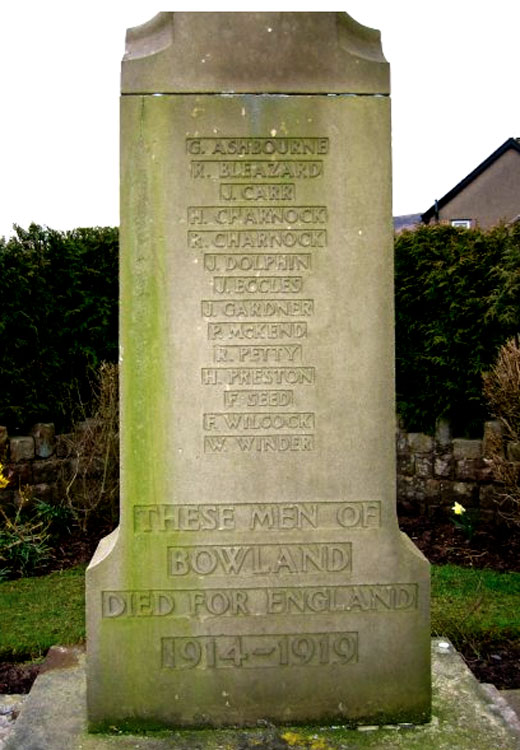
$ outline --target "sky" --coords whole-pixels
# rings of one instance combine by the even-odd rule
[[[118,225],[119,76],[126,28],[147,22],[158,10],[324,10],[304,1],[257,5],[245,0],[239,4],[228,1],[211,5],[195,0],[188,7],[169,3],[157,5],[147,0],[34,1],[8,0],[0,4],[0,65],[2,90],[0,116],[0,235],[9,236],[15,223],[25,228],[32,222],[63,230],[84,226]],[[345,0],[345,6],[332,9],[346,11],[360,23],[381,30],[384,54],[391,64],[394,215],[424,212],[510,137],[520,137],[519,46],[520,3],[509,0],[436,0]]]

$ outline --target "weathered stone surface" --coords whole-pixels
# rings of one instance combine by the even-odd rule
[[[88,702],[91,727],[155,723],[174,726],[248,724],[264,721],[425,721],[430,714],[428,562],[398,529],[395,512],[395,419],[393,389],[393,255],[390,204],[389,101],[379,84],[380,56],[370,53],[376,73],[362,96],[294,96],[298,80],[315,93],[359,91],[363,54],[374,37],[336,14],[242,14],[226,17],[226,55],[207,55],[204,68],[189,69],[193,48],[215,49],[223,17],[168,14],[129,37],[122,106],[121,317],[121,525],[101,543],[88,570]],[[217,85],[245,45],[244,66],[233,70],[260,95],[186,93]],[[330,45],[342,63],[344,50],[357,49],[356,60],[325,88],[318,83],[321,72],[308,77],[310,61],[324,60],[323,77],[328,84]],[[284,57],[279,89],[266,88],[252,74],[251,60],[261,60],[272,70],[269,50]],[[266,23],[279,41],[266,47]],[[171,28],[179,32],[172,47]]]
[[[429,480],[419,477],[415,476],[412,481],[412,485],[414,489],[415,496],[420,502],[426,498],[426,485]]]
[[[479,493],[479,504],[481,509],[486,509],[496,511],[497,504],[500,500],[500,493],[498,489],[492,485],[488,485],[490,486],[481,487]]]
[[[439,455],[435,456],[434,463],[434,476],[442,478],[451,478],[453,471],[453,458],[451,454],[447,454],[443,455]]]
[[[59,474],[60,466],[61,462],[57,460],[39,460],[34,461],[32,466],[33,472],[33,476],[35,484],[50,483],[55,482]]]
[[[408,440],[410,449],[415,453],[430,453],[433,449],[433,439],[432,437],[422,433],[408,433]]]
[[[444,505],[451,505],[456,502],[461,503],[465,508],[473,505],[478,492],[477,485],[471,482],[451,482],[441,481],[441,500]]]
[[[428,478],[432,477],[433,471],[433,461],[432,456],[418,456],[415,460],[415,466],[416,476],[423,478]]]
[[[414,457],[409,455],[404,454],[402,455],[398,455],[397,462],[397,470],[399,474],[411,476],[415,473],[415,461]]]
[[[150,22],[127,31],[127,48],[122,70],[122,90],[123,94],[211,93],[215,92],[269,94],[290,92],[296,94],[332,93],[345,94],[389,94],[389,67],[382,53],[379,32],[360,25],[345,13],[298,13],[284,12],[242,13],[158,13]]]
[[[55,452],[55,426],[51,423],[38,423],[33,426],[30,433],[34,439],[36,457],[41,458],[48,458]]]
[[[437,479],[428,479],[425,484],[425,494],[429,502],[433,500],[440,501],[441,482]]]
[[[503,452],[499,449],[503,449],[503,427],[501,422],[497,420],[492,420],[484,422],[483,439],[482,452],[484,456],[489,456],[498,451]]]
[[[445,419],[439,419],[436,424],[435,435],[435,442],[441,449],[446,448],[450,445],[452,438],[451,430],[451,426],[449,421]]]
[[[408,435],[406,431],[400,427],[396,432],[396,449],[398,456],[405,455],[409,455]]]
[[[455,461],[455,478],[460,480],[473,481],[477,480],[479,471],[482,465],[479,459],[466,458],[464,459],[460,459]]]
[[[476,459],[481,457],[482,453],[482,440],[473,440],[457,438],[453,440],[453,451],[455,459]]]
[[[400,475],[397,480],[397,493],[398,497],[402,500],[408,500],[413,501],[416,499],[415,492],[415,482],[413,477],[404,476]]]
[[[520,689],[508,689],[500,691],[502,696],[507,702],[516,715],[516,728],[520,737]],[[515,723],[513,718],[513,724]]]
[[[492,466],[488,459],[484,459],[480,464],[480,465],[476,472],[476,477],[477,481],[483,483],[487,482],[491,482],[494,478],[494,471]]]
[[[10,461],[14,463],[29,460],[34,458],[35,454],[34,439],[30,436],[22,436],[20,437],[12,437],[9,442],[10,454]]]
[[[42,670],[26,701],[4,750],[146,750],[241,750],[252,748],[268,750],[288,747],[288,739],[295,750],[313,747],[331,750],[459,750],[520,750],[518,721],[504,705],[504,701],[492,687],[480,685],[460,656],[446,639],[436,638],[432,644],[433,709],[432,722],[418,726],[405,723],[390,726],[349,728],[345,726],[268,727],[264,725],[250,729],[231,729],[214,732],[192,730],[152,732],[141,734],[87,734],[86,729],[84,658],[80,654],[76,665],[63,659],[54,668]]]
[[[18,694],[0,694],[0,750],[5,747],[5,742],[12,732],[26,696]]]

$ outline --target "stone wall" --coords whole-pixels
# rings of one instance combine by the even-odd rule
[[[10,479],[9,485],[0,492],[0,500],[7,501],[15,499],[20,486],[28,487],[30,496],[49,502],[59,502],[63,480],[71,476],[74,468],[71,452],[71,435],[56,435],[53,423],[38,423],[33,426],[28,436],[9,436],[5,427],[0,426],[0,458]]]
[[[497,509],[498,485],[494,482],[490,458],[492,446],[498,441],[508,460],[516,461],[520,459],[520,445],[511,443],[504,446],[500,424],[496,421],[485,422],[482,439],[470,439],[452,438],[449,423],[440,421],[434,437],[419,433],[407,432],[399,427],[397,433],[397,484],[398,512],[409,514],[421,513],[430,516],[452,516],[452,507],[456,501],[468,509],[478,509],[478,519],[493,523],[498,520]]]
[[[493,481],[489,457],[492,440],[502,440],[499,422],[486,422],[483,438],[471,440],[452,437],[448,423],[440,422],[434,436],[397,430],[396,442],[397,456],[397,492],[398,512],[408,514],[425,514],[429,516],[449,516],[454,503],[459,502],[466,508],[478,509],[480,519],[494,523],[497,518],[497,486]],[[20,485],[30,486],[33,496],[48,502],[59,502],[63,480],[71,477],[75,467],[75,459],[72,454],[71,435],[55,435],[54,424],[37,423],[28,436],[9,437],[6,428],[0,426],[0,456],[7,468],[11,479],[9,486],[0,492],[0,499],[7,500],[12,499]],[[520,444],[509,443],[504,449],[507,459],[520,462]],[[80,431],[88,427],[88,421],[77,427]]]

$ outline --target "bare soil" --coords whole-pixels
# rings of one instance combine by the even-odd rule
[[[0,662],[0,694],[26,694],[30,691],[31,687],[39,672],[40,668],[40,664],[33,664],[25,665]]]
[[[505,526],[497,527],[478,527],[470,540],[450,520],[436,520],[419,516],[400,516],[400,527],[433,564],[451,564],[478,569],[487,568],[502,572],[512,571],[520,572],[520,531]],[[499,689],[511,689],[520,688],[520,644],[518,643],[478,644],[478,651],[470,645],[460,648],[463,657],[470,668],[480,682],[493,684]]]
[[[399,520],[400,527],[424,554],[433,565],[451,564],[479,569],[487,568],[502,572],[511,571],[520,572],[520,531],[504,526],[499,527],[478,526],[471,540],[467,538],[462,530],[457,528],[450,520],[437,520],[420,516],[401,516]]]

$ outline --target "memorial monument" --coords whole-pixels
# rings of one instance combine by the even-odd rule
[[[389,73],[377,32],[359,25],[345,13],[269,13],[161,13],[144,26],[129,30],[122,72],[121,129],[121,515],[119,528],[101,542],[87,572],[88,640],[88,710],[91,729],[115,726],[254,725],[257,721],[379,723],[428,721],[430,709],[429,571],[426,559],[398,529],[395,508],[393,298]]]

